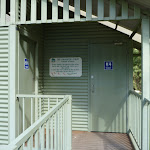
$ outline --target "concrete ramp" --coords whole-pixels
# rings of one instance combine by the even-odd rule
[[[130,140],[127,134],[117,133],[109,133],[93,132],[77,131],[73,131],[72,142],[72,150],[134,150],[134,149]]]

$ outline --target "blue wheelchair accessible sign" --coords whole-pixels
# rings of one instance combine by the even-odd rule
[[[29,59],[25,58],[24,61],[24,69],[28,70],[29,68]]]
[[[104,64],[104,70],[113,70],[113,62],[111,61],[105,61]]]

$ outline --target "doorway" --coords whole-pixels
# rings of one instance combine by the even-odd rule
[[[90,92],[91,102],[91,131],[110,132],[126,132],[126,108],[127,86],[127,53],[126,44],[117,45],[113,44],[92,44],[90,47],[90,80],[91,88]]]

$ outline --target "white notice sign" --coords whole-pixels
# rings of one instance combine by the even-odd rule
[[[50,61],[50,76],[53,77],[81,77],[82,75],[82,59],[79,57],[67,57],[65,58],[51,58]]]

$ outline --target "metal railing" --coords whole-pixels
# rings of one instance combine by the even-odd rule
[[[66,97],[62,100],[39,119],[28,128],[12,142],[9,145],[5,146],[1,146],[0,149],[11,150],[16,150],[20,149],[27,150],[34,150],[32,149],[39,150],[37,149],[44,150],[67,150],[71,150],[72,136],[72,125],[71,120],[72,110],[71,105],[72,107],[72,97],[70,96],[64,96]]]
[[[147,142],[150,144],[150,114],[150,101],[145,98],[143,102],[142,97],[142,96],[137,93],[133,91],[131,91],[129,92],[128,105],[128,112],[129,128],[129,133],[130,131],[129,135],[132,134],[132,136],[134,139],[135,143],[132,144],[134,145],[136,149],[141,149],[142,147],[142,119],[141,121],[142,115],[142,108],[143,106],[146,107],[146,111],[148,115],[148,121],[147,123],[149,128],[147,132],[148,132],[149,138]]]
[[[110,3],[108,3],[108,7],[110,7],[109,13],[107,18],[104,14],[104,9],[105,1],[103,0],[98,0],[98,3],[94,3],[95,0],[86,0],[86,1],[76,0],[70,4],[69,0],[62,1],[58,0],[30,0],[32,1],[26,0],[0,0],[1,5],[0,14],[1,15],[0,22],[0,26],[3,26],[13,24],[33,24],[59,22],[71,22],[78,21],[76,22],[83,21],[90,21],[111,20],[117,20],[136,19],[140,19],[141,17],[141,12],[140,8],[133,4],[133,14],[127,12],[131,9],[130,8],[127,2],[122,0],[120,0],[120,4],[114,0],[110,0]],[[118,3],[123,8],[122,11],[121,16],[118,16],[116,12],[117,7]],[[92,12],[92,3],[97,10],[97,15],[93,15]],[[62,18],[59,18],[59,7],[63,9],[63,14]],[[80,9],[80,1],[81,1],[83,6],[86,6],[85,10],[81,7]],[[74,18],[70,17],[69,13],[70,11],[74,14]],[[47,14],[51,11],[52,12],[52,16],[51,16]],[[51,10],[49,9],[49,5],[53,5],[52,6]],[[37,9],[37,7],[39,7],[42,9]],[[40,16],[36,14],[40,14],[41,18]],[[11,10],[6,10],[9,9]]]
[[[137,93],[133,91],[131,91],[129,92],[128,105],[128,120],[129,130],[133,136],[135,141],[139,148],[141,148],[141,135],[142,137],[141,132],[141,117],[142,111],[141,113],[142,109],[142,96]]]
[[[20,94],[16,95],[18,102],[18,109],[17,107],[18,112],[17,116],[18,120],[18,135],[19,135],[24,131],[37,120],[48,111],[51,109],[61,101],[65,96],[63,95],[31,95]]]
[[[145,98],[144,101],[147,111],[148,117],[148,123],[147,121],[148,124],[149,129],[148,127],[148,132],[149,138],[148,136],[149,149],[150,150],[150,100],[149,100]]]

